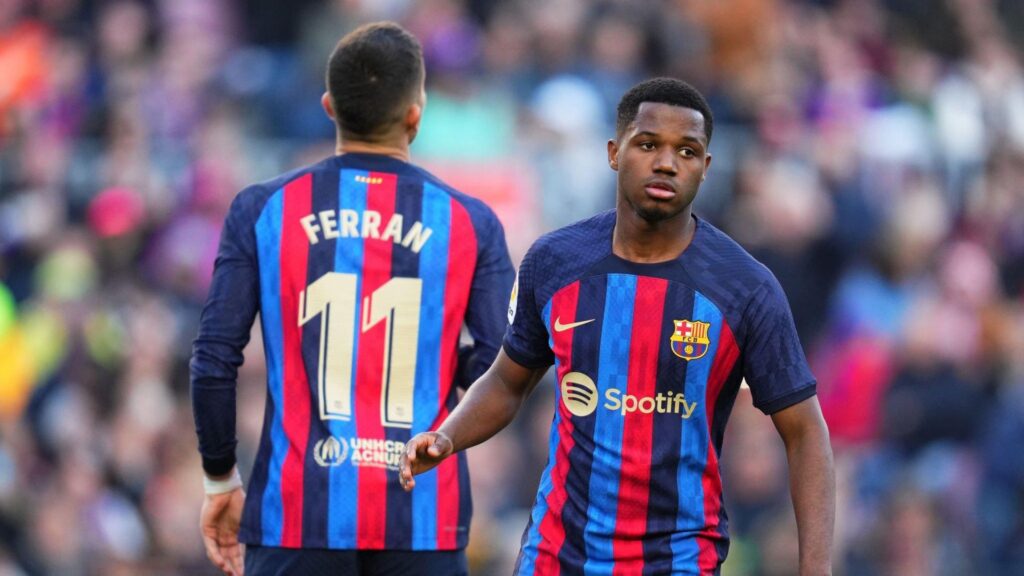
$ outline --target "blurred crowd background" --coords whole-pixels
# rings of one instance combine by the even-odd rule
[[[0,0],[0,575],[211,574],[196,530],[203,488],[188,395],[187,362],[227,205],[242,186],[333,153],[333,128],[318,106],[326,57],[340,36],[365,21],[387,18],[401,21],[423,41],[428,66],[429,102],[413,159],[499,209],[516,262],[537,234],[612,206],[615,180],[604,158],[617,100],[632,83],[657,74],[689,80],[707,95],[716,115],[712,170],[697,202],[697,213],[728,231],[776,273],[786,290],[805,346],[819,380],[819,396],[830,425],[838,472],[837,575],[1024,575],[1024,59],[1024,3],[1014,0],[718,0],[712,1],[474,0]],[[734,540],[725,575],[795,575],[796,539],[782,446],[770,422],[741,394],[729,427],[722,466]],[[471,453],[476,511],[470,554],[474,574],[509,574],[544,460],[554,395],[543,385],[511,428]],[[258,331],[240,376],[240,459],[247,478],[261,425],[264,378]]]

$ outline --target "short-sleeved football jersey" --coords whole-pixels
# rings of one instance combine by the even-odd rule
[[[261,441],[249,483],[240,536],[244,542],[269,546],[346,549],[449,550],[466,546],[471,510],[467,463],[462,453],[417,479],[417,490],[409,494],[400,487],[397,472],[406,441],[415,433],[437,428],[457,402],[456,384],[468,385],[488,367],[496,354],[505,325],[505,303],[514,275],[500,222],[485,204],[453,189],[412,164],[382,155],[344,154],[247,189],[236,197],[226,220],[210,295],[204,310],[191,364],[194,411],[205,470],[227,472],[234,462],[236,370],[257,310],[260,314],[268,377],[268,393]],[[459,351],[460,330],[465,322],[475,346]]]
[[[722,232],[698,218],[693,241],[676,260],[651,264],[629,262],[611,253],[615,212],[607,212],[544,236],[529,251],[520,268],[509,311],[510,323],[502,346],[513,360],[529,368],[555,364],[558,389],[547,462],[517,564],[517,574],[711,574],[717,571],[728,549],[727,517],[723,505],[719,464],[724,428],[742,380],[747,379],[756,407],[769,414],[814,396],[816,385],[798,340],[788,303],[774,275]]]

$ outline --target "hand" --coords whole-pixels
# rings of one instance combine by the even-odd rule
[[[399,475],[400,482],[406,491],[411,491],[415,484],[414,476],[430,470],[435,467],[445,458],[453,452],[453,445],[448,436],[440,432],[425,432],[415,435],[406,445],[406,451],[401,464]]]
[[[244,576],[244,548],[238,539],[238,535],[245,497],[244,491],[239,487],[229,492],[206,495],[201,509],[200,526],[206,552],[211,562],[229,576]]]

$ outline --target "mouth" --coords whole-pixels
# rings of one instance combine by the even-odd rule
[[[676,192],[673,186],[667,182],[659,181],[653,181],[645,184],[645,192],[650,197],[659,200],[670,200],[676,196]]]

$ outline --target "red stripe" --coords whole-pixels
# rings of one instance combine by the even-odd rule
[[[716,569],[720,560],[715,544],[721,537],[719,521],[722,499],[722,487],[718,459],[713,439],[716,402],[727,379],[734,368],[739,352],[729,325],[723,320],[716,354],[710,373],[706,389],[706,411],[709,436],[707,462],[702,477],[704,500],[705,529],[698,538],[699,546],[699,568],[702,573]]]
[[[308,240],[299,220],[312,212],[312,176],[307,175],[285,185],[280,259],[281,281],[281,309],[284,341],[283,426],[289,444],[281,474],[281,485],[283,516],[281,546],[293,548],[302,546],[302,524],[304,504],[304,465],[309,432],[310,414],[310,387],[302,356],[302,332],[299,325],[299,295],[307,286]]]
[[[477,237],[468,213],[464,206],[451,199],[448,262],[444,303],[444,317],[442,330],[438,419],[432,428],[436,428],[448,415],[446,400],[451,392],[457,363],[458,341],[466,310],[477,257]],[[460,494],[458,458],[448,458],[438,467],[437,496],[437,547],[441,550],[450,550],[456,548],[459,520]]]
[[[547,498],[548,511],[542,519],[538,528],[541,538],[538,547],[538,554],[535,564],[534,574],[549,576],[558,576],[560,569],[558,557],[565,539],[565,529],[562,519],[562,511],[567,500],[566,481],[570,463],[569,456],[574,446],[572,416],[559,396],[557,403],[560,419],[558,427],[559,443],[554,456],[555,464],[551,474],[552,488]],[[575,321],[579,292],[578,281],[561,290],[552,297],[550,320],[559,319],[563,324]],[[557,376],[559,384],[566,374],[572,370],[572,343],[574,330],[556,332],[549,327],[549,332],[553,334],[554,353],[559,363]]]
[[[362,439],[383,439],[385,434],[381,419],[381,392],[387,322],[379,322],[359,336],[356,391],[356,424],[358,437]],[[387,471],[382,468],[364,466],[359,468],[358,481],[358,493],[357,546],[361,549],[379,549],[385,546],[387,508],[384,494],[387,484]],[[368,314],[365,304],[368,297],[391,278],[392,243],[369,238],[363,240],[364,252],[361,293],[357,321],[361,327],[363,314]],[[371,173],[367,191],[367,212],[376,211],[380,216],[378,234],[394,214],[396,197],[396,178],[394,174]]]
[[[653,435],[654,413],[645,414],[638,410],[625,419],[623,429],[622,462],[620,476],[614,547],[614,574],[638,574],[643,571],[644,563],[642,538],[646,535]],[[662,323],[664,304],[668,284],[666,280],[639,276],[637,287],[633,317],[655,319],[653,323],[633,322],[630,346],[627,393],[639,397],[655,397],[658,359],[662,344]]]

